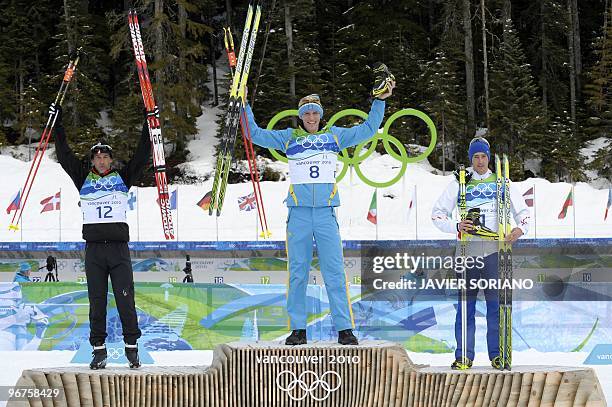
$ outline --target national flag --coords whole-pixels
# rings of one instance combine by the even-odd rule
[[[137,200],[136,194],[135,194],[132,192],[129,193],[129,198],[127,202],[129,206],[129,209],[130,211],[135,209],[135,204]]]
[[[612,207],[612,188],[609,188],[609,191],[607,203],[604,217],[604,221],[606,221],[610,207]]]
[[[527,190],[523,195],[523,197],[527,206],[529,207],[533,207],[534,205],[534,188],[533,186]]]
[[[239,196],[238,201],[239,209],[242,211],[249,211],[255,209],[257,206],[256,198],[255,197],[254,192],[246,196],[240,197]]]
[[[211,191],[209,191],[195,204],[203,209],[203,210],[208,211],[210,206],[212,196]]]
[[[572,190],[571,188],[561,210],[558,216],[558,219],[563,219],[566,217],[569,206],[573,206],[573,197]]]
[[[170,210],[176,210],[177,208],[177,190],[176,188],[173,192],[172,190],[169,201],[170,206]],[[159,198],[157,198],[156,201],[159,206]]]
[[[367,216],[367,220],[374,224],[377,224],[377,190],[375,190],[372,196],[371,202]]]
[[[56,210],[60,210],[61,196],[60,197],[61,191],[57,193],[40,201],[40,204],[43,205],[42,209],[40,213]]]
[[[20,198],[21,188],[16,194],[11,202],[7,208],[6,211],[7,214],[11,214],[9,213],[14,210],[18,210],[20,206]]]

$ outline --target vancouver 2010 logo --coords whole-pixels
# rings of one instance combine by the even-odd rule
[[[305,370],[298,376],[293,372],[289,370],[282,370],[276,377],[276,385],[279,390],[286,392],[291,399],[295,401],[300,401],[309,396],[316,401],[324,401],[334,392],[340,388],[342,380],[339,374],[334,371],[327,371],[320,376],[315,372],[311,370]],[[321,389],[322,396],[317,395],[318,389]]]

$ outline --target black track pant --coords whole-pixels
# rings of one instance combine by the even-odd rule
[[[87,279],[89,303],[90,339],[91,346],[98,346],[104,343],[107,335],[106,328],[108,279],[110,275],[115,300],[122,325],[123,334],[125,343],[134,344],[141,334],[138,324],[135,306],[133,274],[129,250],[127,242],[87,242],[85,252],[85,266]]]

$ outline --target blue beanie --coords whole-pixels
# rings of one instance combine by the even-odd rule
[[[19,273],[23,273],[31,270],[31,268],[30,264],[26,262],[22,262],[21,264],[20,262]]]
[[[311,111],[315,111],[319,113],[321,118],[323,118],[323,113],[324,113],[320,99],[319,95],[315,94],[311,94],[302,98],[299,102],[298,107],[298,115],[301,120],[305,112]]]
[[[485,138],[479,137],[474,139],[470,142],[468,154],[469,156],[469,161],[472,162],[474,154],[479,153],[485,153],[490,161],[490,149],[489,142]]]

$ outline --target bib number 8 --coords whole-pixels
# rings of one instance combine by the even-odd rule
[[[110,206],[99,206],[95,209],[98,211],[98,217],[108,219],[113,217],[109,215],[112,210],[112,207]],[[103,214],[102,211],[105,210],[105,211]]]
[[[310,177],[313,178],[318,178],[320,174],[319,173],[319,167],[315,165],[314,165],[310,167]]]

